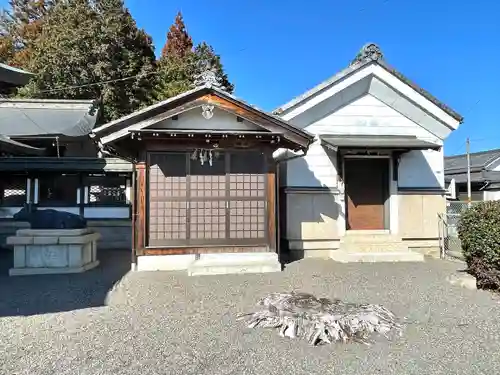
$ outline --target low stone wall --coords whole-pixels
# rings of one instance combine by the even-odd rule
[[[20,229],[26,229],[30,228],[30,227],[29,223],[25,222],[19,222],[9,221],[5,220],[7,221],[0,221],[0,248],[5,247],[7,247],[7,238],[15,235],[17,230]]]
[[[112,219],[108,220],[88,220],[88,227],[94,231],[101,234],[101,236],[97,243],[99,250],[123,250],[127,251],[131,249],[131,241],[132,235],[131,220],[125,219]],[[16,222],[8,220],[4,221],[0,221],[0,248],[8,246],[6,241],[7,237],[15,235],[17,230],[29,228],[29,224],[24,222]]]
[[[95,267],[99,264],[97,257],[97,244],[100,234],[92,231],[91,229],[86,228],[84,229],[58,229],[54,230],[26,229],[17,230],[16,235],[7,238],[7,244],[14,247],[14,267],[9,270],[10,276],[24,275],[47,274],[75,273],[82,272]]]

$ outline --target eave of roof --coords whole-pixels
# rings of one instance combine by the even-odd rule
[[[0,81],[16,86],[23,86],[27,84],[34,75],[35,74],[1,63],[0,64]]]
[[[96,172],[104,172],[129,173],[133,171],[133,167],[131,163],[122,159],[109,157],[105,158],[79,157],[25,157],[16,156],[12,157],[0,157],[0,172],[13,171],[55,171],[60,172],[65,171],[77,172],[75,171]]]
[[[360,59],[353,63],[330,78],[281,106],[272,111],[273,114],[281,114],[291,108],[296,106],[322,90],[332,85],[343,78],[372,64],[376,64],[389,72],[405,83],[441,109],[446,113],[456,120],[461,123],[463,122],[463,116],[462,116],[428,92],[416,84],[394,68],[387,64],[381,54]]]
[[[362,135],[336,135],[327,134],[319,136],[321,140],[335,147],[344,148],[378,148],[401,149],[411,149],[415,150],[436,149],[441,148],[441,145],[419,139],[415,136],[376,136],[378,137]]]
[[[162,112],[162,109],[171,106],[175,106],[177,102],[189,101],[191,98],[198,97],[206,93],[212,93],[247,110],[258,113],[274,123],[279,125],[289,131],[307,139],[310,144],[314,139],[314,135],[299,127],[293,125],[278,116],[265,111],[255,106],[249,104],[243,100],[223,90],[208,84],[203,85],[143,109],[93,129],[92,136],[102,137],[125,129],[134,124],[138,123]]]
[[[4,135],[0,135],[0,148],[13,153],[24,155],[42,155],[46,149],[31,146],[14,140]]]
[[[43,99],[8,99],[0,102],[0,133],[13,138],[29,136],[54,135],[63,135],[75,137],[89,134],[95,125],[98,114],[98,102],[93,100],[65,100]]]

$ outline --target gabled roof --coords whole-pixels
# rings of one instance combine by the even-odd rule
[[[487,170],[487,167],[500,158],[500,148],[491,150],[473,153],[470,154],[470,159],[471,171]],[[466,172],[467,168],[467,156],[468,155],[464,154],[445,157],[444,160],[444,166],[446,174],[452,174]]]
[[[95,101],[89,100],[63,100],[41,99],[7,99],[0,102],[0,134],[8,136],[12,138],[32,136],[55,135],[63,135],[73,137],[88,135],[95,125],[97,117],[98,111]]]
[[[186,111],[208,103],[228,112],[232,112],[246,120],[261,125],[263,121],[269,124],[274,132],[278,127],[284,138],[296,143],[306,149],[315,137],[311,134],[287,122],[280,117],[257,108],[211,84],[207,83],[181,94],[140,110],[94,129],[91,135],[99,138],[103,144],[113,142],[126,136],[135,131],[142,129]]]
[[[463,121],[463,117],[422,88],[410,80],[397,70],[386,63],[384,59],[379,47],[372,43],[365,45],[348,67],[339,72],[329,79],[323,82],[299,96],[286,103],[273,111],[274,114],[281,114],[305,101],[309,98],[336,83],[346,77],[370,65],[376,65],[381,67],[393,75],[419,93],[461,124]]]

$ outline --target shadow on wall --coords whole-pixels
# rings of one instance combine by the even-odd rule
[[[402,183],[403,187],[414,188],[433,188],[437,189],[442,188],[441,182],[437,178],[435,173],[425,156],[425,152],[417,151],[417,150],[402,155],[399,164],[399,181]],[[444,174],[444,171],[440,172]]]
[[[282,263],[288,263],[304,258],[304,250],[290,250],[289,241],[307,241],[307,247],[314,251],[314,241],[321,242],[335,240],[337,236],[337,220],[343,215],[340,204],[336,202],[336,197],[339,193],[332,192],[310,169],[306,159],[301,157],[291,160],[289,166],[293,167],[299,177],[302,186],[295,192],[291,189],[287,195],[284,190],[280,188],[280,241],[281,249],[280,254]],[[282,186],[288,177],[285,168],[281,168],[280,178]],[[326,150],[331,164],[336,165],[336,154]],[[299,185],[298,181],[292,181],[295,186]],[[332,168],[326,165],[322,168]],[[310,189],[306,186],[316,186]]]
[[[97,268],[80,274],[54,275],[40,275],[8,277],[8,270],[12,265],[12,251],[0,247],[0,317],[13,316],[23,316],[70,311],[80,309],[104,306],[108,294],[113,288],[130,269],[130,253],[122,251],[111,251],[101,252],[98,256],[101,263]]]

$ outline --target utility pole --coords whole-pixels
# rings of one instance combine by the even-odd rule
[[[471,205],[471,174],[470,153],[470,141],[469,137],[467,137],[466,142],[466,147],[467,167],[467,188],[468,206],[470,209]]]

